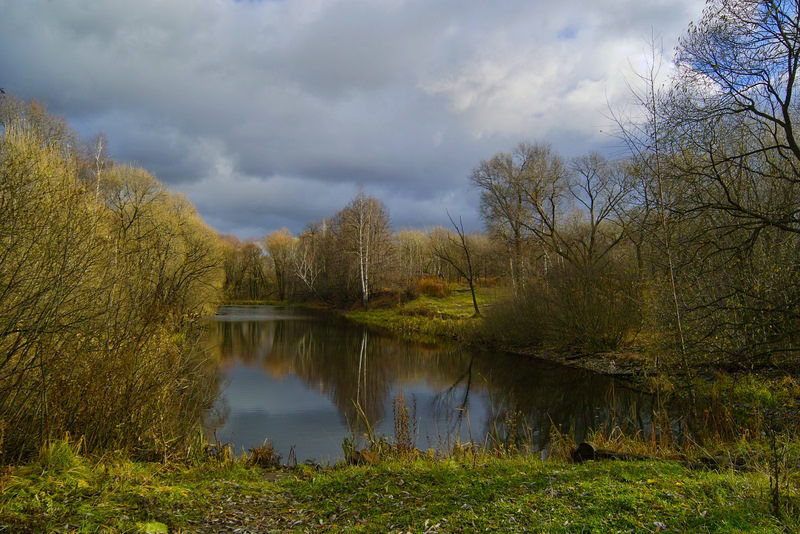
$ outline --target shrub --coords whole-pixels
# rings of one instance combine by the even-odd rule
[[[81,438],[85,453],[119,448],[141,456],[164,458],[182,449],[215,395],[216,370],[200,344],[200,317],[218,293],[222,271],[218,236],[204,224],[185,198],[167,191],[154,176],[141,169],[112,164],[100,174],[86,169],[68,134],[53,138],[54,129],[36,126],[49,120],[32,106],[21,104],[0,132],[0,288],[0,421],[0,446],[0,460],[34,458],[42,444],[68,434]],[[0,98],[0,116],[9,111],[2,109],[9,97]]]
[[[531,281],[526,290],[522,293],[487,309],[481,329],[480,335],[492,341],[511,346],[542,346],[548,338],[547,331],[549,327],[547,319],[547,305],[543,297],[545,289],[540,287],[536,287],[537,281]]]
[[[635,277],[621,267],[601,269],[580,269],[567,265],[554,271],[553,277],[549,279],[548,296],[551,335],[555,343],[590,351],[612,350],[620,346],[625,340],[640,324],[640,297]]]
[[[488,309],[481,334],[488,339],[514,346],[545,346],[586,351],[601,351],[616,349],[639,327],[641,299],[638,286],[633,275],[621,267],[599,270],[581,269],[568,265],[551,269],[547,278],[528,280],[525,289],[509,300]]]
[[[423,295],[433,297],[441,298],[449,295],[449,290],[445,281],[439,278],[431,277],[422,277],[417,281],[418,292]]]

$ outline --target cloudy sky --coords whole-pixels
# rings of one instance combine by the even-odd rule
[[[618,142],[609,135],[608,105],[619,107],[627,97],[626,79],[632,79],[630,65],[642,65],[652,33],[662,38],[668,61],[678,38],[702,12],[701,0],[0,0],[0,87],[21,98],[39,98],[87,138],[104,131],[113,158],[142,165],[173,190],[186,193],[211,227],[243,238],[259,237],[284,226],[297,233],[309,222],[336,214],[361,187],[387,204],[395,227],[426,227],[446,223],[446,210],[477,229],[477,192],[469,187],[468,174],[478,162],[525,140],[551,142],[565,157],[593,151],[619,153]]]

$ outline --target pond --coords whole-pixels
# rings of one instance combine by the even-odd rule
[[[362,442],[365,431],[395,439],[395,411],[405,405],[414,423],[417,449],[447,451],[460,442],[487,445],[518,435],[532,451],[547,454],[551,426],[573,433],[579,442],[589,430],[618,424],[633,430],[649,428],[653,399],[607,377],[531,357],[502,353],[473,352],[451,347],[425,345],[399,339],[347,321],[332,314],[300,309],[265,306],[231,306],[221,308],[208,330],[219,356],[223,383],[220,396],[205,425],[221,443],[232,443],[236,454],[260,445],[268,438],[283,458],[332,464],[343,458],[342,445],[347,438]]]

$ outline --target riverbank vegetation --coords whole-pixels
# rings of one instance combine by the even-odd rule
[[[7,94],[0,96],[0,390],[0,462],[9,462],[34,456],[42,444],[69,434],[81,436],[87,451],[124,450],[141,457],[164,457],[185,446],[185,438],[199,424],[200,416],[216,396],[217,371],[200,348],[198,318],[212,310],[223,281],[221,248],[216,234],[207,227],[184,196],[168,192],[152,175],[137,167],[115,163],[106,157],[102,136],[89,143],[81,141],[62,119],[49,115],[41,103],[24,103]]]
[[[368,309],[357,309],[345,311],[345,316],[352,320],[386,330],[405,337],[428,342],[455,342],[465,343],[474,338],[477,321],[474,312],[473,297],[469,288],[457,283],[448,284],[437,278],[421,277],[411,291],[418,295],[405,302],[395,300],[387,305],[378,302]],[[475,301],[480,309],[487,309],[501,301],[505,292],[502,288],[489,285],[480,285],[476,292]]]
[[[794,507],[783,508],[779,517],[772,514],[764,494],[769,492],[769,478],[763,472],[690,468],[678,462],[645,460],[572,463],[556,458],[544,462],[537,456],[516,456],[466,452],[443,460],[397,456],[373,465],[320,468],[306,465],[280,469],[263,469],[229,456],[200,457],[177,464],[138,463],[111,454],[92,461],[81,455],[79,444],[60,441],[42,449],[39,459],[24,466],[7,469],[0,477],[0,524],[13,531],[82,532],[141,532],[145,533],[267,531],[296,532],[417,532],[437,533],[494,530],[503,532],[668,531],[699,532],[779,532],[800,529]]]

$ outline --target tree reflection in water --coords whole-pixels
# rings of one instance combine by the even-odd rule
[[[341,456],[341,438],[353,429],[363,431],[358,406],[371,427],[392,438],[391,403],[399,389],[422,400],[418,406],[420,441],[427,440],[427,447],[449,449],[457,440],[488,444],[506,440],[510,429],[520,430],[532,452],[546,449],[553,424],[564,432],[573,431],[577,440],[584,439],[589,429],[622,426],[626,431],[647,430],[652,422],[652,399],[609,378],[532,358],[500,353],[475,353],[399,340],[327,314],[270,307],[226,307],[209,327],[210,341],[218,350],[221,372],[230,379],[220,404],[227,402],[229,411],[226,422],[217,422],[218,437],[244,449],[261,443],[265,437],[285,443],[283,452],[296,444],[299,461],[304,459],[300,444],[312,440],[308,435],[291,435],[300,426],[332,437],[329,450],[305,452],[306,457],[320,459]],[[249,424],[237,426],[237,419],[248,418]],[[246,431],[254,435],[249,442],[241,435]]]

